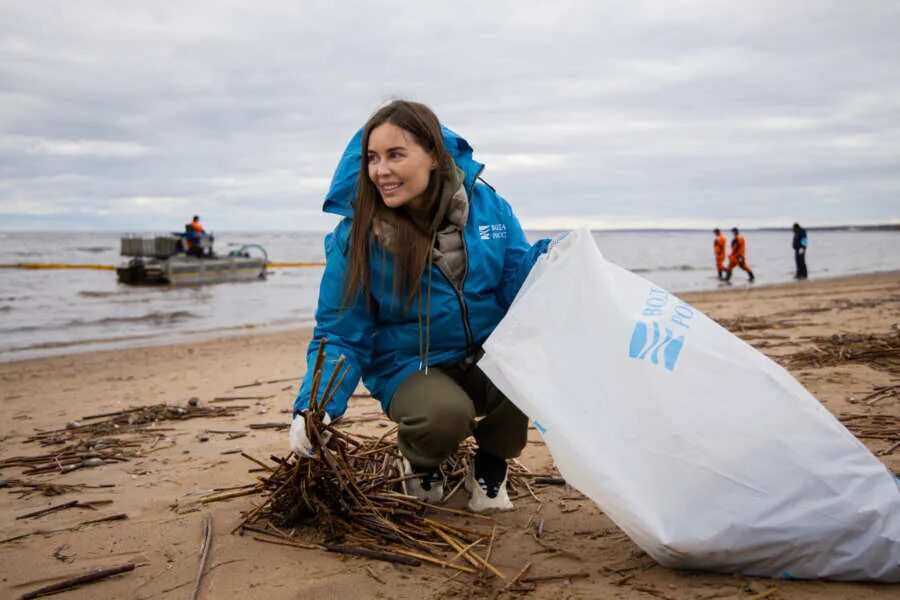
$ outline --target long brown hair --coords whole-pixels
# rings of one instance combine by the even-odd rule
[[[437,164],[431,173],[428,185],[423,195],[429,208],[429,222],[436,211],[443,183],[454,163],[444,146],[440,123],[433,111],[423,104],[404,100],[394,100],[374,113],[363,128],[360,168],[357,183],[357,195],[354,203],[349,254],[350,259],[346,279],[345,302],[351,301],[361,290],[368,299],[371,295],[370,245],[373,222],[379,217],[389,220],[396,230],[396,243],[388,250],[393,254],[395,267],[392,276],[394,294],[405,299],[408,305],[412,304],[418,290],[431,244],[431,238],[427,223],[417,223],[404,208],[392,209],[385,205],[377,188],[369,177],[367,152],[370,133],[381,124],[390,123],[408,132],[425,151],[433,153]]]

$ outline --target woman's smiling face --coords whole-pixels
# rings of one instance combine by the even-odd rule
[[[368,176],[378,190],[385,205],[395,209],[405,205],[414,210],[423,210],[424,193],[429,184],[431,172],[436,166],[433,154],[425,150],[408,131],[390,123],[384,123],[370,131],[367,152]]]

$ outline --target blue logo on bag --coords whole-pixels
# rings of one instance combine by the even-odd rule
[[[690,323],[695,313],[691,307],[662,289],[652,288],[641,312],[641,316],[653,318],[646,320],[638,320],[634,327],[630,340],[628,352],[629,357],[639,360],[645,360],[649,357],[650,362],[655,365],[661,362],[667,370],[673,372],[685,342],[685,334],[690,328]],[[678,327],[679,336],[674,332]]]
[[[638,321],[632,333],[629,349],[629,357],[644,360],[649,354],[652,364],[659,364],[659,355],[661,350],[665,368],[671,372],[674,368],[684,344],[684,336],[673,337],[672,329],[665,327],[665,336],[661,336],[660,325],[655,321],[651,321],[652,331],[652,340],[651,336],[651,328],[643,321]]]

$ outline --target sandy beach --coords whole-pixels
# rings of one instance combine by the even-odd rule
[[[896,597],[897,587],[876,584],[773,580],[736,575],[678,571],[658,566],[610,521],[595,504],[567,486],[543,486],[516,501],[516,511],[493,516],[499,532],[491,561],[510,579],[530,562],[529,576],[576,573],[580,576],[523,584],[516,592],[502,591],[506,582],[429,566],[411,567],[265,543],[230,533],[259,498],[247,495],[205,504],[199,500],[214,490],[253,484],[256,465],[238,452],[269,463],[269,455],[286,456],[288,413],[305,367],[305,351],[311,331],[232,337],[197,343],[86,353],[0,364],[0,475],[6,487],[0,491],[0,598],[15,598],[42,586],[98,568],[134,563],[135,570],[65,593],[64,598],[189,598],[198,566],[204,517],[213,516],[212,544],[199,598],[222,599],[514,597],[553,598],[733,598],[868,599]],[[900,272],[756,287],[738,284],[729,289],[680,295],[684,299],[784,366],[859,437],[895,473],[900,472]],[[90,423],[85,417],[163,403],[186,408],[194,397],[198,408],[226,414],[162,421],[149,433],[102,436],[116,441],[94,448],[99,466],[83,466],[34,458],[57,453],[61,447],[28,440],[34,433]],[[374,399],[359,396],[351,402],[346,427],[349,432],[382,433],[389,424]],[[552,458],[534,430],[520,462],[534,472],[552,472]],[[23,515],[74,501],[74,506],[26,519]],[[122,513],[127,519],[75,526],[88,521]],[[858,426],[882,415],[878,434]],[[537,511],[544,523],[540,537],[533,535]],[[462,494],[451,505],[462,507]]]

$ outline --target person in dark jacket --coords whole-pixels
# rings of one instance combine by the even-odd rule
[[[792,245],[794,252],[796,268],[795,279],[802,280],[807,279],[808,275],[806,263],[806,253],[808,246],[808,237],[805,229],[795,222],[793,225],[793,238]]]
[[[443,500],[441,465],[470,434],[479,445],[465,483],[472,495],[468,506],[475,511],[512,508],[506,489],[507,460],[519,455],[526,442],[528,418],[503,395],[476,365],[483,343],[502,318],[537,258],[548,249],[549,239],[529,244],[509,204],[478,177],[484,166],[472,159],[472,148],[463,138],[441,125],[431,109],[421,104],[397,99],[376,112],[350,142],[338,165],[323,210],[345,217],[325,239],[326,265],[320,288],[313,339],[307,351],[307,371],[295,402],[290,438],[291,448],[298,456],[315,454],[305,430],[305,411],[309,405],[315,357],[324,337],[326,357],[320,381],[328,381],[340,355],[350,370],[326,406],[326,421],[341,416],[360,377],[391,419],[398,423],[398,446],[404,458],[410,493],[433,503]]]

